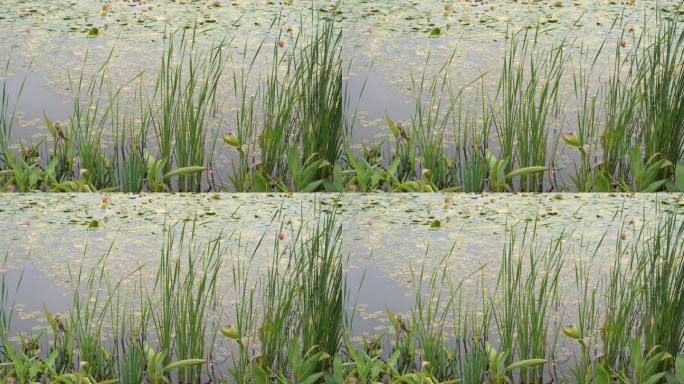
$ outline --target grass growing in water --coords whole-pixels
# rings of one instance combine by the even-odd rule
[[[611,30],[617,33],[612,67],[605,81],[594,66],[602,59],[603,49],[590,53],[580,48],[579,69],[575,71],[572,84],[578,109],[574,128],[557,119],[567,106],[559,97],[573,50],[565,39],[547,49],[540,42],[546,32],[539,26],[509,33],[496,96],[490,97],[484,93],[485,74],[480,75],[483,85],[475,103],[483,109],[480,115],[462,107],[466,95],[456,88],[447,77],[451,58],[435,78],[413,78],[417,105],[407,123],[386,118],[396,144],[385,162],[382,143],[363,147],[359,152],[350,141],[355,119],[346,119],[349,104],[343,79],[350,70],[342,56],[341,13],[312,11],[310,19],[301,18],[299,33],[287,30],[279,17],[271,25],[272,36],[251,50],[246,45],[231,79],[235,97],[234,120],[218,113],[218,96],[225,67],[230,61],[226,54],[227,41],[218,42],[204,51],[195,42],[203,36],[197,28],[167,33],[153,94],[149,99],[141,87],[135,98],[136,111],[117,106],[120,88],[108,79],[106,61],[90,80],[81,76],[72,81],[75,103],[67,123],[45,120],[53,142],[42,152],[40,143],[20,143],[19,151],[8,141],[14,114],[5,80],[1,97],[3,138],[0,182],[7,191],[70,191],[117,190],[129,192],[192,191],[229,188],[242,192],[301,191],[388,191],[401,192],[456,191],[479,192],[568,190],[592,192],[684,190],[684,174],[680,166],[683,138],[678,129],[682,119],[682,31],[679,14],[658,9],[653,23],[646,23],[642,33],[635,36],[618,16]],[[214,167],[219,131],[230,161],[234,160],[227,185],[222,185]],[[559,152],[565,144],[576,161],[574,175],[565,173]],[[252,72],[256,61],[269,60],[270,70],[262,79]],[[115,141],[111,151],[103,128],[110,125]]]
[[[564,272],[563,262],[571,237],[563,233],[542,242],[533,223],[528,226],[508,226],[506,247],[502,251],[497,285],[489,285],[485,265],[459,281],[452,281],[453,249],[433,270],[422,266],[414,275],[415,298],[407,313],[397,313],[385,307],[389,325],[378,334],[366,334],[360,342],[353,336],[360,331],[353,326],[354,309],[350,307],[340,226],[335,213],[321,206],[312,220],[295,226],[276,213],[272,225],[279,233],[268,250],[262,240],[249,244],[240,241],[237,260],[231,269],[236,298],[231,325],[216,322],[220,298],[216,290],[222,275],[221,260],[226,254],[222,233],[203,243],[193,239],[194,227],[168,226],[157,280],[145,284],[141,267],[124,278],[140,276],[132,297],[122,296],[120,282],[111,282],[103,258],[88,273],[83,267],[73,274],[74,290],[72,309],[62,317],[45,310],[52,334],[23,334],[19,342],[2,329],[4,358],[0,370],[3,379],[25,377],[38,383],[76,377],[152,383],[167,381],[186,383],[225,378],[220,367],[226,367],[229,382],[247,383],[298,382],[320,383],[401,382],[531,383],[569,381],[600,383],[662,381],[664,377],[680,375],[682,347],[681,305],[684,301],[681,275],[684,265],[681,255],[682,220],[675,211],[658,211],[657,220],[639,227],[627,222],[615,242],[614,264],[603,278],[591,272],[592,262],[584,259],[574,266],[575,292],[559,293],[559,280]],[[571,324],[560,309],[566,299],[579,298],[577,324]],[[228,362],[216,357],[214,347],[218,330],[229,346]],[[13,292],[2,288],[3,320],[12,315]],[[272,263],[264,272],[249,268],[255,257],[271,257]],[[570,343],[571,359],[558,357],[558,343]],[[462,284],[467,280],[478,282],[473,292]],[[593,253],[603,246],[603,239],[593,247]]]

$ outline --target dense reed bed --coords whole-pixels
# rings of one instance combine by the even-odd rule
[[[343,79],[352,64],[342,56],[343,36],[337,13],[313,14],[295,33],[275,20],[271,28],[274,38],[242,52],[242,62],[235,62],[222,41],[202,50],[196,42],[203,37],[194,29],[167,33],[152,96],[145,92],[141,74],[126,85],[141,83],[136,97],[124,106],[119,99],[121,87],[111,83],[106,61],[90,79],[81,74],[70,79],[75,99],[67,122],[54,122],[44,117],[50,136],[47,141],[19,143],[19,149],[12,149],[12,128],[16,121],[13,100],[4,81],[0,101],[0,184],[5,191],[187,191],[232,190],[242,192],[292,191],[493,191],[575,191],[584,192],[684,190],[684,169],[681,165],[684,140],[681,129],[684,119],[684,36],[679,13],[658,11],[645,21],[639,35],[617,18],[612,29],[621,37],[614,43],[606,41],[596,53],[577,48],[578,41],[560,41],[550,45],[539,43],[545,36],[541,27],[507,33],[504,58],[495,95],[486,93],[483,76],[467,83],[468,87],[484,83],[474,100],[446,62],[435,78],[414,73],[415,109],[410,121],[400,122],[386,116],[390,135],[384,142],[374,144],[350,142],[355,121]],[[559,89],[572,86],[578,111],[560,130],[551,123],[570,103],[559,99]],[[219,89],[231,86],[235,104],[228,116],[220,113]],[[606,55],[614,63],[607,76],[596,76],[596,63]],[[226,154],[231,165],[220,175],[214,161],[217,153]],[[253,74],[254,62],[268,60],[272,68],[264,74]],[[570,154],[570,164],[560,164],[560,154]],[[103,136],[113,136],[113,145],[104,143]],[[227,64],[236,69],[228,75]]]
[[[208,241],[196,241],[193,223],[166,225],[157,274],[150,282],[140,267],[118,281],[111,278],[104,255],[93,268],[70,270],[73,300],[67,313],[56,314],[47,303],[43,313],[48,321],[30,331],[11,334],[16,293],[25,287],[8,286],[2,273],[0,325],[0,375],[4,382],[36,383],[187,383],[210,382],[255,383],[532,383],[555,382],[600,383],[681,383],[684,375],[684,266],[682,238],[684,226],[676,211],[662,211],[641,227],[627,220],[614,243],[612,267],[599,273],[593,271],[596,252],[607,244],[602,240],[583,249],[588,253],[573,266],[564,265],[567,253],[578,251],[563,231],[542,241],[534,222],[507,225],[498,274],[485,273],[484,265],[458,281],[450,271],[448,253],[432,268],[416,265],[413,270],[414,299],[408,311],[400,313],[385,305],[387,323],[373,331],[358,326],[355,303],[363,303],[363,297],[352,298],[360,287],[348,286],[345,251],[341,244],[342,228],[335,213],[320,205],[309,219],[293,227],[275,214],[272,225],[281,231],[272,241],[266,236],[248,246],[241,240],[235,250],[226,248],[224,240],[240,233],[220,233]],[[574,290],[560,291],[560,280],[574,269]],[[271,258],[265,269],[252,268],[254,258]],[[218,289],[222,280],[233,289],[230,300]],[[569,356],[560,354],[559,345],[570,345]],[[229,252],[236,256],[232,265],[223,265]],[[121,284],[125,279],[129,287],[124,295]]]

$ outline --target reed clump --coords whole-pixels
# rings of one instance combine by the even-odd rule
[[[90,78],[82,73],[69,78],[74,91],[72,112],[64,123],[44,118],[49,134],[45,141],[16,143],[11,139],[17,112],[5,80],[0,95],[0,185],[7,191],[107,191],[142,192],[230,190],[241,192],[331,192],[356,191],[421,192],[448,191],[482,192],[525,191],[633,192],[684,191],[684,169],[681,165],[684,140],[680,127],[684,118],[684,87],[681,13],[665,11],[659,4],[638,35],[618,16],[612,27],[618,38],[590,52],[575,40],[544,44],[542,26],[507,32],[500,74],[482,74],[464,86],[456,87],[450,68],[454,55],[442,65],[434,76],[412,74],[415,105],[412,115],[405,123],[386,116],[390,136],[378,143],[352,143],[357,123],[349,108],[349,97],[344,80],[352,64],[342,56],[343,37],[339,10],[325,14],[314,10],[295,32],[276,17],[269,31],[272,37],[253,47],[244,46],[239,63],[228,53],[229,38],[200,49],[201,32],[194,28],[167,32],[152,95],[146,93],[142,73],[124,85],[139,82],[139,89],[128,103],[120,106],[121,87],[108,79],[108,58]],[[562,90],[569,85],[574,93],[577,110],[569,114]],[[597,63],[605,60],[608,51],[613,62],[605,75],[599,73]],[[474,99],[464,90],[479,82],[483,84]],[[228,159],[227,171],[214,163],[218,153]],[[487,94],[485,78],[497,84],[495,94]],[[266,73],[255,73],[256,62],[268,62]],[[221,90],[233,88],[229,104]],[[224,76],[229,63],[234,68],[231,76]]]
[[[682,235],[684,223],[676,210],[658,210],[654,219],[638,227],[627,221],[615,241],[613,265],[603,274],[591,272],[599,249],[605,247],[605,237],[592,245],[573,242],[564,231],[542,241],[535,222],[506,225],[506,241],[495,281],[485,264],[458,281],[453,278],[453,248],[436,266],[413,269],[414,298],[407,312],[399,313],[385,305],[386,325],[371,331],[357,327],[355,306],[350,299],[342,234],[337,211],[322,205],[296,226],[276,212],[272,224],[279,232],[269,247],[263,239],[246,243],[238,233],[218,234],[205,242],[195,239],[195,224],[166,225],[156,278],[146,282],[144,265],[115,282],[108,273],[106,255],[87,268],[70,271],[74,298],[67,314],[56,314],[46,307],[47,330],[13,335],[12,320],[17,289],[7,286],[4,273],[0,279],[2,305],[0,315],[0,378],[22,382],[162,382],[193,383],[214,380],[242,383],[302,382],[315,383],[389,382],[494,383],[590,382],[595,383],[679,383],[684,356]],[[237,235],[236,260],[228,269],[221,262],[231,251],[224,242]],[[234,299],[224,308],[220,279],[231,279]],[[567,253],[585,249],[588,253],[571,268],[564,266]],[[575,291],[560,290],[560,281],[574,270]],[[251,268],[256,257],[272,258],[265,271]],[[122,281],[133,285],[133,295],[122,295]],[[569,348],[570,358],[558,356],[560,344]],[[227,346],[227,357],[219,357],[217,345]],[[575,308],[577,316],[567,316],[566,308]]]

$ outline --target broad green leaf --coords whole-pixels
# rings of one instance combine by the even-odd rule
[[[386,312],[391,323],[396,332],[399,333],[400,331],[400,326],[399,322],[394,314],[391,309],[387,306],[385,306]]]
[[[396,125],[386,113],[386,119],[388,126],[390,129],[395,138],[398,140],[400,139],[400,132],[397,126]]]
[[[612,380],[609,372],[601,365],[597,365],[596,367],[595,374],[593,380],[594,384],[612,384]]]
[[[226,326],[222,326],[220,330],[221,332],[224,336],[234,340],[238,340],[240,337],[238,331],[232,325],[228,325]]]
[[[569,133],[571,134],[566,134],[562,136],[562,137],[566,144],[578,148],[581,146],[580,138],[575,134],[573,133]]]
[[[44,114],[44,120],[47,127],[50,133],[53,138],[53,140],[57,141],[58,139],[58,132],[54,125],[49,119],[45,113]]]
[[[317,180],[308,184],[303,188],[297,192],[307,193],[311,192],[315,192],[320,186],[323,182],[323,180]]]
[[[655,384],[660,383],[662,379],[666,374],[666,372],[662,372],[651,376],[649,378],[639,384]]]
[[[239,140],[237,136],[233,133],[231,132],[232,133],[227,133],[222,136],[224,143],[225,143],[230,146],[235,147],[239,147]]]
[[[202,172],[207,169],[206,168],[201,166],[190,166],[186,167],[178,168],[167,173],[163,176],[163,179],[166,180],[176,176],[180,176],[192,174],[200,172]]]
[[[569,325],[562,328],[563,333],[568,337],[575,340],[579,341],[581,337],[579,330],[574,326],[570,325]]]
[[[521,176],[533,174],[543,172],[547,170],[547,168],[543,166],[529,166],[531,167],[526,167],[517,169],[512,171],[506,175],[505,179],[510,179],[517,176]]]
[[[269,184],[265,177],[259,172],[255,171],[252,175],[252,181],[251,192],[269,192],[270,190]]]
[[[684,164],[680,163],[676,166],[675,171],[675,184],[680,192],[684,192]]]
[[[267,373],[259,364],[253,363],[252,364],[252,372],[253,370],[252,379],[252,383],[255,384],[270,384]]]
[[[523,360],[515,362],[506,367],[505,371],[510,371],[515,369],[533,367],[533,366],[542,365],[546,363],[548,361],[545,359],[526,359],[528,360]]]
[[[323,372],[319,372],[311,375],[306,378],[305,380],[301,381],[301,384],[313,384],[317,382],[323,375],[324,374]]]
[[[661,189],[661,187],[665,184],[667,180],[661,180],[650,183],[646,188],[645,188],[638,192],[656,192]]]
[[[181,360],[173,362],[169,364],[163,368],[163,372],[167,372],[174,369],[191,367],[192,366],[200,365],[205,363],[205,359],[184,359],[186,360]]]

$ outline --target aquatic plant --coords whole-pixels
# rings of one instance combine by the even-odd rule
[[[187,230],[182,226],[176,239],[175,228],[167,228],[167,241],[162,249],[160,266],[155,282],[155,296],[150,297],[152,306],[161,308],[160,312],[152,311],[152,318],[159,332],[158,336],[163,355],[160,361],[165,365],[171,364],[172,354],[182,360],[195,359],[206,355],[206,338],[210,328],[207,314],[216,304],[217,297],[216,286],[221,259],[225,252],[221,245],[223,235],[219,234],[205,245],[200,245],[193,241],[194,227]],[[183,382],[195,382],[201,377],[198,366],[182,367],[177,368],[179,380]]]
[[[684,281],[684,251],[681,239],[684,234],[684,226],[678,218],[678,212],[674,211],[658,222],[654,228],[648,233],[643,245],[632,257],[639,263],[643,263],[638,272],[642,289],[641,296],[641,310],[645,350],[659,349],[675,356],[684,348]]]
[[[343,143],[347,136],[343,116],[344,95],[342,78],[345,68],[341,57],[342,51],[342,30],[338,24],[338,16],[324,17],[317,14],[312,16],[313,34],[295,58],[298,73],[297,80],[297,125],[298,129],[295,135],[296,141],[301,143],[303,159],[308,159],[315,154],[321,159],[334,166],[341,154]],[[321,175],[327,174],[323,169]]]
[[[10,191],[191,191],[231,189],[242,192],[299,191],[374,191],[415,192],[452,191],[481,192],[571,190],[586,192],[678,190],[675,181],[684,141],[676,128],[681,125],[681,39],[680,16],[657,7],[653,23],[645,23],[642,33],[635,34],[620,14],[609,29],[617,34],[608,74],[604,77],[596,68],[603,61],[609,38],[595,51],[579,45],[579,61],[572,61],[569,39],[547,46],[540,41],[545,31],[541,24],[505,34],[504,59],[495,95],[489,96],[484,88],[492,75],[483,73],[457,87],[450,71],[455,52],[434,73],[412,76],[415,107],[406,122],[385,116],[391,135],[386,155],[383,142],[352,144],[356,113],[350,118],[349,97],[344,79],[351,65],[342,55],[342,32],[339,7],[333,13],[313,9],[310,17],[302,16],[296,33],[278,15],[268,29],[270,36],[254,46],[245,43],[240,62],[225,54],[229,39],[217,41],[204,50],[197,43],[204,33],[195,27],[166,33],[152,95],[147,94],[141,73],[119,85],[110,79],[107,57],[89,77],[87,54],[80,75],[69,78],[74,102],[67,122],[44,119],[52,143],[12,143],[10,132],[16,113],[4,79],[1,101],[0,183]],[[577,109],[570,124],[555,118],[568,113],[565,101],[557,99],[569,65],[580,65],[571,78]],[[213,166],[219,144],[226,146],[231,169],[225,186]],[[226,65],[232,65],[233,100],[218,100]],[[138,82],[131,109],[119,106],[121,89]],[[463,91],[481,81],[475,102],[478,112],[462,107],[471,93]],[[566,144],[575,173],[564,170],[558,143]],[[267,61],[270,71],[258,76],[253,69],[259,61]],[[218,104],[227,101],[233,119],[219,113]],[[107,128],[111,128],[114,143],[110,149]]]
[[[64,166],[58,169],[59,174],[56,178],[60,180],[74,176],[76,171],[84,181],[96,189],[110,188],[114,175],[110,160],[105,157],[102,145],[102,136],[105,124],[111,113],[120,90],[112,89],[111,83],[105,82],[107,66],[114,51],[110,51],[109,56],[90,79],[86,79],[84,70],[73,80],[69,74],[70,88],[74,91],[73,105],[66,131],[67,140],[63,141],[63,147],[56,155],[60,160],[57,164]],[[70,156],[74,157],[78,161],[74,164]],[[84,64],[88,56],[84,57]]]
[[[537,48],[540,28],[536,26],[531,35],[528,29],[509,35],[503,68],[499,84],[499,93],[502,100],[502,116],[496,123],[503,158],[509,159],[510,163],[506,168],[506,172],[510,172],[516,163],[518,167],[547,166],[547,148],[549,144],[555,145],[549,138],[549,119],[558,102],[557,97],[566,59],[565,52],[566,42],[562,41],[547,51]],[[543,174],[522,175],[520,182],[521,191],[540,191],[543,187]]]
[[[6,332],[15,296],[2,282],[2,318],[0,376],[5,380],[22,378],[42,382],[84,379],[110,382],[117,379],[147,382],[196,382],[208,378],[239,383],[287,382],[293,378],[333,384],[346,381],[472,383],[529,383],[543,380],[589,382],[661,382],[666,376],[671,383],[681,375],[682,331],[681,242],[682,222],[676,211],[658,210],[655,222],[637,228],[626,221],[613,251],[614,263],[606,275],[596,281],[590,278],[593,257],[604,242],[576,245],[589,253],[574,266],[576,294],[579,301],[575,326],[562,316],[552,321],[567,296],[557,291],[568,238],[563,232],[545,241],[538,237],[535,224],[506,226],[506,245],[502,251],[497,286],[486,288],[491,275],[484,264],[460,281],[452,281],[453,248],[434,269],[419,267],[413,276],[415,298],[407,313],[396,313],[386,306],[387,330],[354,339],[354,307],[350,308],[340,228],[335,212],[319,207],[312,221],[303,219],[295,226],[278,211],[273,215],[273,228],[279,231],[268,249],[260,237],[254,242],[239,240],[231,275],[236,296],[231,324],[214,322],[220,300],[215,288],[222,277],[220,260],[226,253],[221,232],[205,243],[194,238],[195,226],[166,225],[157,279],[146,285],[142,265],[122,279],[137,279],[132,298],[121,294],[119,281],[110,281],[104,254],[88,272],[83,266],[71,273],[74,292],[71,309],[63,318],[45,309],[49,333],[22,334],[18,340]],[[559,370],[556,348],[562,336],[575,344],[567,370]],[[227,362],[215,359],[216,332],[229,343]],[[250,268],[255,257],[272,257],[265,272]],[[464,297],[463,281],[478,281],[471,297]],[[624,231],[635,232],[628,243]],[[215,365],[226,365],[225,374]]]
[[[11,135],[14,123],[15,123],[16,107],[16,102],[13,107],[10,107],[10,100],[12,97],[9,92],[6,81],[4,81],[0,93],[0,171],[7,169],[7,162],[6,157],[10,151],[9,147],[11,143]],[[25,82],[22,82],[19,94],[15,96],[15,100],[19,98]],[[4,69],[4,73],[8,72],[10,61],[8,60]]]
[[[637,56],[635,65],[637,74],[636,87],[640,93],[642,120],[643,125],[642,132],[644,143],[644,158],[649,159],[657,155],[661,156],[672,164],[677,164],[684,153],[684,134],[681,129],[684,119],[684,70],[681,65],[684,60],[684,32],[680,25],[681,17],[679,13],[670,16],[665,14],[665,10],[658,6],[655,18],[655,34],[651,39],[646,35],[643,49]]]

